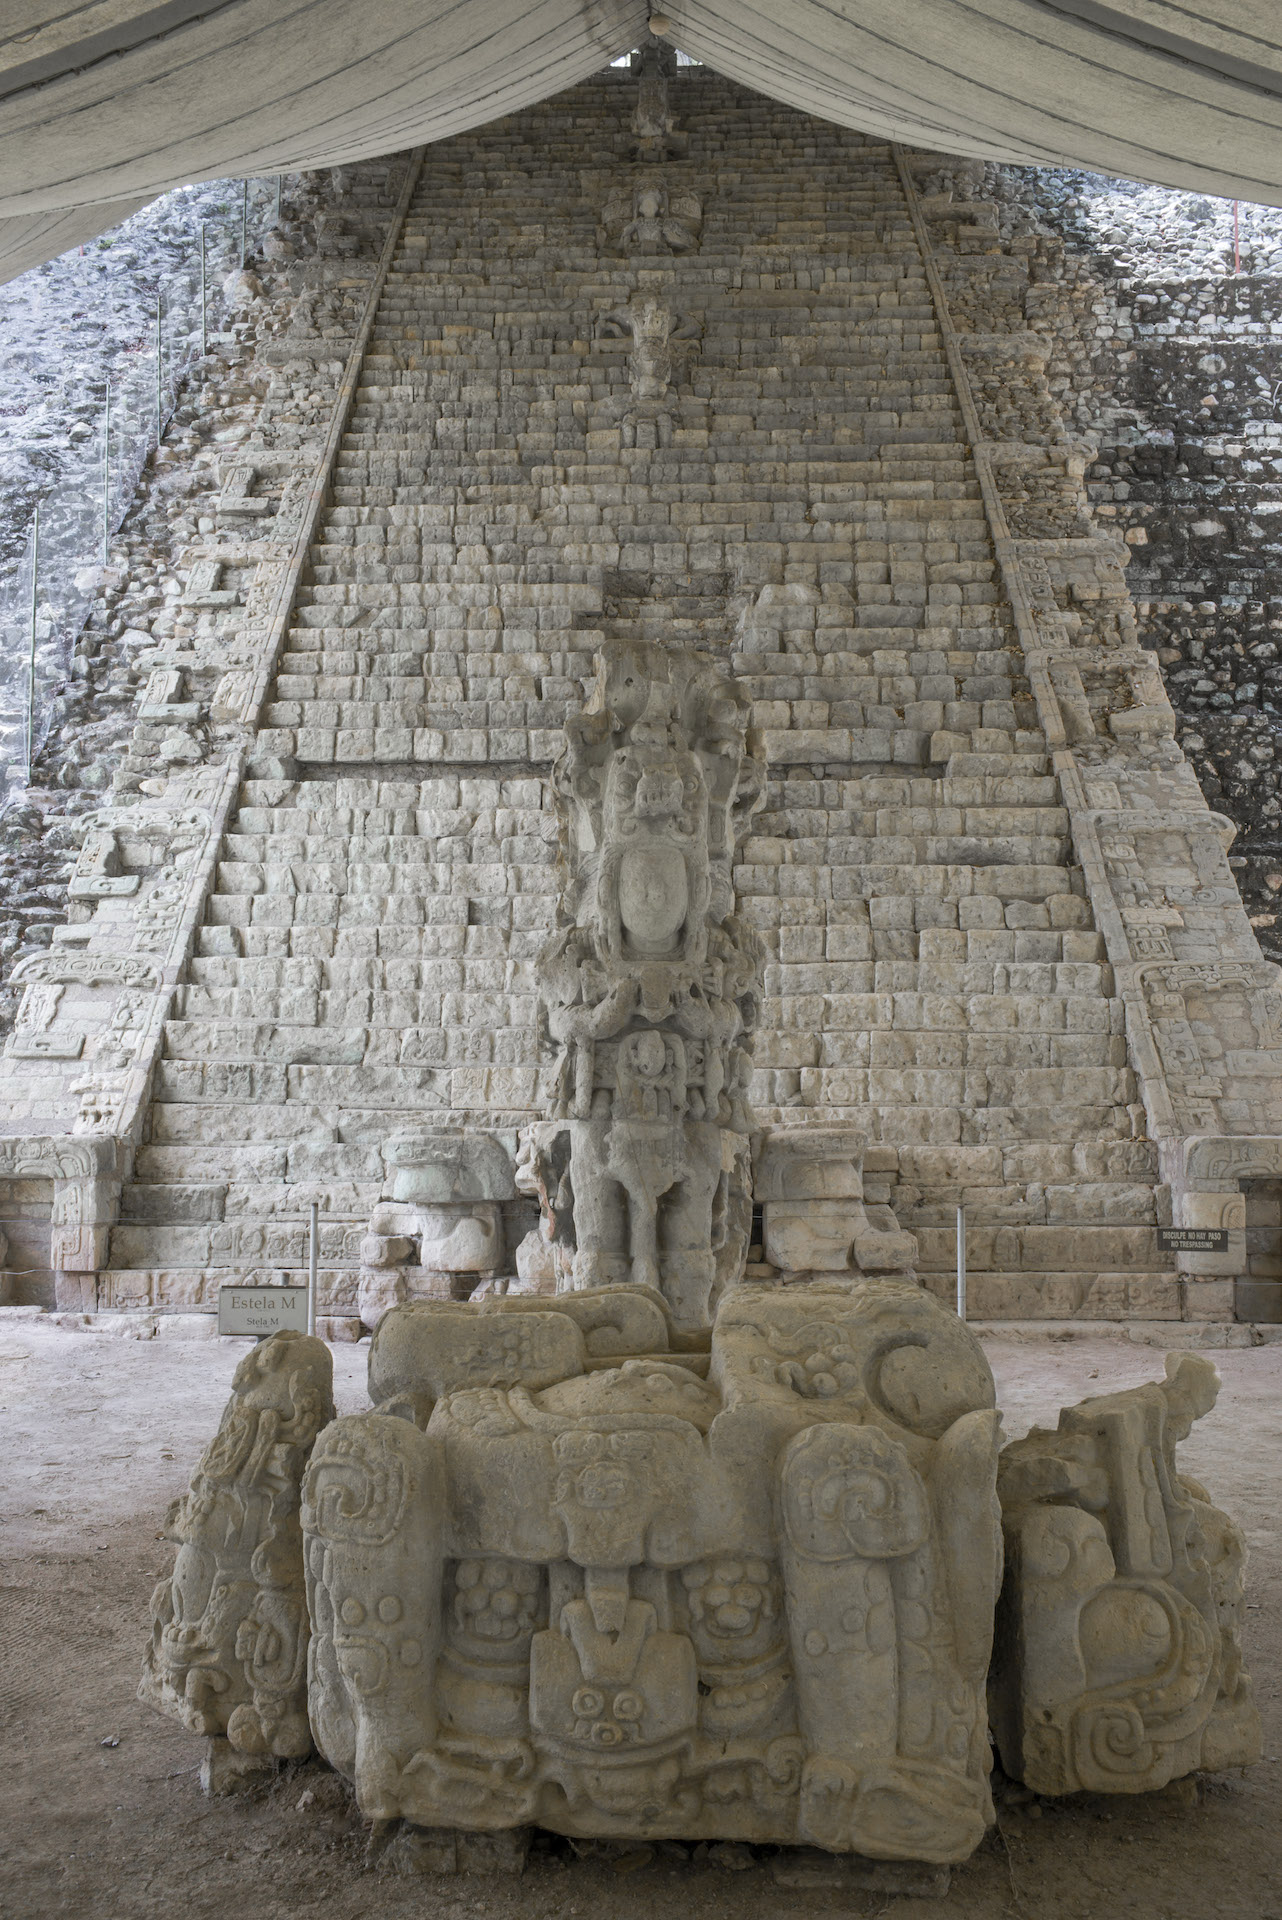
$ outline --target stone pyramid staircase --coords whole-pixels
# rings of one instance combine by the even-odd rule
[[[1122,1019],[1025,679],[919,251],[888,148],[776,107],[699,71],[675,88],[691,147],[671,172],[704,196],[702,246],[685,258],[618,258],[597,243],[598,210],[624,164],[625,80],[613,74],[489,129],[430,148],[386,292],[257,751],[290,775],[246,781],[189,975],[170,1021],[147,1134],[112,1242],[114,1300],[205,1300],[228,1269],[297,1270],[304,1260],[307,1203],[322,1203],[321,1261],[332,1311],[351,1310],[361,1231],[384,1182],[386,1140],[416,1126],[515,1128],[544,1110],[532,966],[554,915],[556,845],[545,780],[566,712],[580,700],[602,637],[627,630],[729,654],[751,691],[773,766],[770,793],[741,857],[739,900],[770,948],[755,1097],[763,1122],[843,1121],[868,1130],[868,1198],[890,1202],[921,1244],[924,1278],[948,1287],[957,1202],[968,1206],[973,1311],[986,1316],[1178,1316],[1176,1280],[1156,1259],[1157,1171],[1127,1062]],[[598,330],[639,289],[698,323],[664,422],[629,421],[628,343]]]

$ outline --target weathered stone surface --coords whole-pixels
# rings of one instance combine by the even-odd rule
[[[310,1707],[323,1752],[353,1780],[366,1815],[429,1827],[503,1828],[532,1822],[579,1835],[666,1834],[808,1841],[833,1851],[942,1862],[966,1857],[989,1820],[984,1684],[1001,1555],[994,1487],[998,1420],[984,1356],[969,1332],[917,1288],[849,1285],[781,1292],[740,1286],[726,1296],[714,1331],[710,1377],[662,1351],[593,1367],[568,1312],[593,1306],[592,1293],[478,1309],[425,1305],[388,1315],[376,1335],[372,1391],[395,1387],[387,1411],[339,1420],[323,1435],[307,1475],[304,1514],[315,1644]],[[631,1330],[654,1342],[663,1315]]]
[[[549,1066],[539,1050],[537,956],[557,916],[551,757],[603,649],[638,640],[679,656],[711,651],[771,748],[766,800],[736,850],[737,913],[765,948],[750,1094],[762,1127],[851,1126],[869,1139],[863,1207],[876,1232],[912,1234],[927,1285],[950,1285],[956,1204],[967,1206],[973,1297],[987,1315],[1206,1315],[1235,1277],[1274,1281],[1263,1203],[1241,1224],[1237,1176],[1215,1185],[1232,1246],[1205,1274],[1155,1244],[1159,1225],[1192,1223],[1208,1196],[1177,1161],[1202,1134],[1258,1141],[1276,1126],[1277,1001],[1235,900],[1222,836],[1179,756],[1125,588],[1123,544],[1093,522],[1046,346],[1054,301],[959,161],[914,200],[940,157],[906,156],[906,180],[883,145],[742,97],[711,72],[684,70],[664,109],[648,80],[652,129],[681,97],[701,108],[685,150],[634,168],[623,157],[634,83],[611,75],[533,113],[430,149],[377,308],[361,315],[373,259],[309,260],[289,303],[300,342],[369,340],[293,604],[290,567],[339,377],[322,359],[272,369],[272,389],[213,450],[192,445],[179,477],[212,509],[216,473],[252,468],[251,513],[232,540],[207,527],[101,609],[137,624],[131,661],[205,716],[188,728],[141,720],[110,818],[97,821],[76,886],[137,888],[75,897],[2,1072],[6,1122],[28,1143],[61,1125],[138,1148],[95,1193],[0,1196],[19,1296],[97,1305],[206,1303],[217,1277],[253,1266],[302,1278],[309,1204],[322,1205],[321,1303],[340,1318],[408,1298],[574,1277],[573,1186],[554,1138],[544,1152],[562,1202],[531,1243],[532,1209],[505,1193],[420,1193],[422,1204],[503,1206],[493,1268],[458,1269],[449,1232],[387,1231],[367,1261],[359,1242],[399,1176],[386,1145],[411,1127],[446,1139],[490,1132],[507,1150],[550,1107]],[[654,182],[702,200],[698,250],[603,252],[601,208]],[[327,248],[390,216],[396,183],[365,169],[321,222]],[[209,819],[202,845],[141,831],[151,810]],[[154,1193],[204,1182],[209,1204],[168,1219]],[[860,1264],[843,1234],[779,1255]],[[75,969],[139,965],[146,983]]]
[[[1219,1380],[1211,1363],[1198,1354],[1170,1354],[1165,1381],[1086,1400],[1062,1412],[1056,1432],[1037,1429],[1002,1453],[998,1474],[1008,1557],[991,1689],[995,1732],[1005,1771],[1041,1793],[1148,1791],[1195,1770],[1241,1766],[1259,1758],[1261,1734],[1240,1652],[1245,1547],[1240,1531],[1198,1484],[1177,1470],[1175,1447],[1215,1402]]]
[[[883,1275],[905,1273],[916,1264],[918,1245],[915,1237],[899,1230],[891,1209],[881,1204],[869,1209],[864,1200],[862,1168],[867,1139],[853,1130],[809,1127],[773,1131],[765,1136],[754,1161],[754,1195],[763,1205],[763,1250],[768,1261],[785,1274],[850,1272]]]
[[[558,1053],[555,1111],[566,1127],[574,1254],[568,1284],[585,1288],[623,1279],[660,1289],[682,1329],[706,1327],[716,1297],[743,1269],[750,1215],[748,1048],[757,1013],[760,942],[734,912],[732,869],[736,843],[761,797],[763,769],[742,694],[707,658],[633,643],[606,649],[589,703],[567,723],[566,745],[554,771],[567,874],[557,931],[539,959],[540,1015]]]
[[[141,1698],[171,1713],[190,1729],[214,1737],[210,1792],[234,1790],[221,1776],[239,1780],[241,1765],[217,1766],[222,1736],[237,1755],[299,1757],[311,1751],[306,1700],[308,1629],[298,1512],[300,1479],[317,1433],[333,1418],[332,1363],[326,1345],[305,1335],[280,1333],[253,1348],[236,1369],[233,1394],[216,1435],[202,1458],[188,1494],[170,1510],[165,1531],[178,1547],[174,1573],[157,1587],[152,1600],[153,1635],[139,1690]]]

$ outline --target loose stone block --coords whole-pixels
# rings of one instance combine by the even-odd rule
[[[1038,1429],[1003,1452],[998,1477],[1008,1557],[991,1690],[998,1748],[1006,1771],[1041,1793],[1149,1791],[1196,1769],[1247,1765],[1260,1756],[1262,1735],[1240,1654],[1245,1546],[1240,1531],[1176,1465],[1175,1447],[1215,1402],[1219,1382],[1213,1366],[1199,1354],[1170,1354],[1164,1382],[1089,1399],[1061,1413],[1056,1432]]]

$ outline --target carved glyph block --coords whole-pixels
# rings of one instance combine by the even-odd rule
[[[999,1478],[1008,1560],[992,1689],[995,1731],[1005,1770],[1042,1793],[1147,1791],[1197,1769],[1244,1765],[1260,1757],[1260,1727],[1242,1665],[1240,1645],[1245,1549],[1240,1531],[1176,1465],[1175,1446],[1214,1404],[1219,1381],[1209,1361],[1197,1354],[1170,1354],[1166,1381],[1089,1399],[1062,1412],[1055,1433],[1037,1429],[1002,1453]]]
[[[299,1757],[312,1750],[305,1695],[309,1624],[305,1600],[298,1509],[301,1474],[318,1431],[333,1418],[332,1363],[326,1345],[305,1335],[283,1332],[254,1347],[236,1369],[232,1399],[184,1497],[170,1510],[165,1532],[179,1547],[172,1576],[158,1584],[152,1599],[153,1633],[138,1694],[195,1732],[224,1737],[241,1753]]]

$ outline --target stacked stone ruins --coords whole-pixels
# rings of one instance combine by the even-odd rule
[[[382,165],[350,170],[275,302],[247,287],[248,423],[201,451],[185,493],[162,467],[175,536],[158,595],[108,571],[103,607],[126,607],[139,720],[100,809],[86,814],[63,927],[16,971],[23,997],[1,1066],[0,1203],[11,1298],[74,1310],[210,1311],[225,1280],[303,1279],[310,1207],[320,1208],[321,1323],[330,1337],[356,1336],[398,1299],[462,1296],[480,1283],[550,1284],[565,1255],[537,1200],[568,1150],[603,1207],[584,1275],[649,1259],[586,1162],[615,992],[644,994],[656,1037],[629,1045],[636,1109],[668,1101],[682,1050],[725,1070],[716,1119],[692,1116],[655,1231],[711,1206],[722,1245],[713,1293],[745,1232],[752,1280],[849,1268],[846,1248],[823,1248],[818,1199],[860,1201],[873,1264],[952,1297],[956,1205],[966,1205],[971,1312],[984,1319],[1267,1321],[1282,1317],[1282,1283],[1247,1268],[1244,1210],[1282,1184],[1282,1004],[1225,861],[1231,826],[1208,809],[1182,756],[1153,658],[1138,645],[1119,542],[1097,530],[1046,376],[1048,288],[1029,284],[1027,244],[947,186],[945,163],[798,115],[650,49],[639,77],[613,72],[498,124]],[[556,773],[562,734],[603,660],[602,706],[628,647],[665,652],[677,676],[633,744],[643,759],[678,725],[712,785],[729,771],[720,731],[750,722],[764,797],[733,863],[721,842],[707,939],[729,981],[763,942],[759,984],[709,989],[696,1023],[594,947],[587,892],[556,931],[558,818],[571,864],[596,859],[583,834],[623,832],[610,795],[591,796],[591,720]],[[629,864],[636,915],[682,831],[661,795],[636,814],[652,853]],[[712,695],[677,683],[698,652],[737,716],[684,713]],[[769,1137],[750,1214],[743,1174],[747,1098]],[[1166,1225],[1227,1231],[1227,1251],[1163,1251]],[[550,995],[538,959],[554,933],[565,949]]]
[[[530,1129],[528,1164],[553,1257],[550,1281],[524,1291],[371,1303],[370,1411],[333,1419],[329,1349],[309,1336],[277,1332],[242,1361],[224,1419],[166,1529],[178,1547],[174,1573],[157,1587],[141,1696],[207,1737],[206,1786],[225,1793],[317,1745],[402,1868],[521,1864],[533,1828],[617,1840],[675,1837],[808,1844],[836,1854],[946,1866],[968,1857],[992,1823],[990,1714],[1005,1771],[1040,1792],[1136,1792],[1259,1757],[1260,1730],[1241,1660],[1242,1535],[1177,1468],[1174,1446],[1215,1402],[1217,1375],[1202,1356],[1170,1356],[1167,1381],[1089,1400],[1003,1451],[990,1367],[972,1330],[906,1273],[866,1278],[913,1253],[910,1235],[875,1230],[860,1196],[861,1139],[823,1126],[756,1130],[745,1099],[762,945],[733,913],[732,861],[759,798],[763,771],[741,696],[708,656],[623,641],[606,649],[598,682],[555,765],[564,858],[559,920],[537,966],[543,1017],[558,1047],[556,1118]],[[447,1246],[488,1217],[456,1197],[480,1172],[465,1134],[405,1159],[454,1174],[443,1221],[415,1224]],[[799,1271],[763,1284],[745,1278],[754,1187],[764,1198],[766,1244],[787,1247]]]
[[[62,928],[18,970],[24,995],[4,1058],[0,1185],[12,1293],[70,1314],[213,1312],[222,1284],[301,1279],[311,1209],[319,1213],[319,1337],[282,1331],[245,1355],[223,1421],[166,1524],[177,1559],[155,1592],[141,1695],[207,1740],[205,1782],[223,1792],[315,1750],[350,1783],[376,1844],[417,1865],[520,1860],[531,1833],[766,1842],[942,1867],[969,1857],[992,1821],[990,1726],[1005,1773],[1038,1793],[1134,1793],[1259,1756],[1259,1728],[1242,1665],[1243,1538],[1175,1459],[1218,1387],[1205,1357],[1174,1353],[1163,1381],[1087,1400],[1005,1449],[988,1360],[952,1296],[957,1206],[966,1207],[972,1309],[985,1319],[1191,1321],[1188,1343],[1282,1311],[1245,1265],[1243,1182],[1282,1183],[1282,999],[1240,898],[1125,592],[1122,547],[1092,523],[1080,455],[1053,403],[1022,250],[925,155],[898,151],[750,95],[652,44],[635,63],[483,130],[352,172],[287,275],[245,278],[243,419],[175,496],[167,605],[108,571],[102,600],[137,609],[138,725],[84,831]],[[369,1409],[335,1418],[329,1340],[369,1337]],[[1168,1224],[1228,1233],[1210,1254],[1159,1249]]]
[[[713,942],[732,976],[759,938],[767,952],[750,1088],[738,985],[635,1049],[630,1073],[692,1046],[725,1068],[730,1119],[688,1121],[722,1133],[714,1193],[659,1209],[714,1209],[730,1262],[748,1233],[756,1279],[819,1264],[781,1228],[790,1175],[778,1144],[755,1239],[743,1172],[749,1091],[764,1126],[862,1135],[862,1197],[934,1289],[950,1285],[955,1204],[967,1204],[972,1303],[982,1317],[1277,1318],[1282,1286],[1246,1277],[1243,1184],[1279,1183],[1279,999],[1224,862],[1228,825],[1208,811],[1180,754],[1153,659],[1138,648],[1117,544],[1093,531],[1076,454],[1046,388],[1044,338],[1023,321],[1028,250],[931,178],[936,165],[768,104],[649,49],[637,82],[614,75],[380,174],[382,208],[353,173],[283,326],[256,349],[272,378],[252,430],[221,464],[204,533],[176,558],[182,599],[154,623],[135,739],[85,836],[54,945],[18,969],[25,992],[4,1062],[3,1212],[14,1296],[77,1308],[209,1308],[224,1279],[298,1274],[310,1204],[321,1207],[322,1310],[332,1332],[355,1331],[392,1300],[556,1266],[533,1197],[566,1141],[587,1169],[593,1067],[615,1012],[592,999],[580,909],[541,1014],[535,967],[552,925],[557,808],[573,815],[572,862],[624,825],[573,758],[553,774],[558,733],[595,669],[621,647],[706,650],[765,744],[766,796],[731,877],[722,821]],[[1166,1222],[1229,1229],[1227,1254],[1161,1255],[1155,1229]],[[657,873],[678,817],[646,799],[637,815]],[[597,1246],[576,1258],[600,1278],[625,1257],[604,1199]],[[654,753],[675,709],[642,721],[635,751]],[[535,1148],[522,1132],[556,1111],[564,1129]]]

